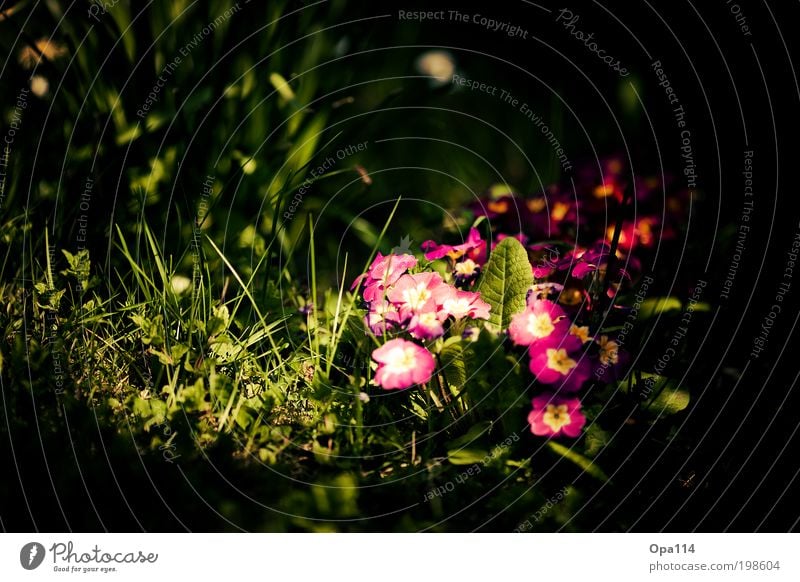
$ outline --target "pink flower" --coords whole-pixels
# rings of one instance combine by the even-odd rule
[[[402,339],[394,339],[389,341],[381,347],[373,351],[372,357],[378,364],[373,382],[385,389],[404,389],[416,384],[424,383],[429,380],[435,367],[435,362],[431,352],[413,342]]]
[[[486,242],[482,240],[479,232],[476,228],[472,227],[465,242],[459,245],[440,245],[432,240],[425,241],[421,246],[427,260],[434,260],[443,258],[447,256],[454,260],[458,259],[465,255],[479,265],[486,261]]]
[[[398,307],[402,320],[411,317],[416,313],[435,311],[435,302],[433,298],[434,290],[445,284],[437,273],[428,272],[416,274],[408,274],[401,276],[387,294],[388,299]]]
[[[417,339],[428,340],[438,338],[444,334],[444,329],[442,323],[448,315],[442,312],[431,311],[414,315],[409,323],[407,328],[411,335]]]
[[[532,410],[529,414],[528,421],[531,427],[531,432],[535,435],[553,437],[563,435],[574,438],[580,436],[581,430],[586,422],[586,418],[580,411],[580,400],[576,398],[564,398],[554,395],[546,394],[534,398],[532,402]]]
[[[373,333],[377,335],[383,335],[388,329],[401,324],[400,315],[395,306],[385,300],[373,302],[365,318],[366,323]]]
[[[582,354],[570,354],[568,350],[562,347],[540,346],[534,343],[529,349],[531,359],[529,366],[531,371],[539,382],[546,384],[560,384],[559,388],[565,391],[572,392],[578,390],[589,377],[593,370],[588,357],[582,357]]]
[[[480,298],[480,293],[460,290],[448,285],[443,285],[434,291],[433,295],[436,303],[447,316],[453,316],[457,321],[467,316],[476,319],[488,319],[491,306]]]
[[[569,334],[570,322],[562,308],[550,300],[542,299],[532,299],[524,311],[514,315],[508,329],[511,340],[517,345],[529,346],[533,344],[557,346],[570,350],[577,349],[581,344],[580,340]]]
[[[365,287],[363,295],[365,301],[371,302],[382,297],[386,289],[395,283],[410,269],[417,265],[417,260],[414,256],[409,254],[397,255],[391,254],[384,256],[379,252],[368,271],[356,278],[350,290],[357,288],[363,282]]]

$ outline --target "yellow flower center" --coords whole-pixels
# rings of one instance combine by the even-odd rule
[[[568,412],[567,405],[563,404],[558,405],[548,404],[543,415],[543,421],[553,432],[557,432],[563,427],[570,424],[571,420],[570,416]]]
[[[574,335],[580,339],[582,343],[586,343],[589,339],[589,330],[588,326],[578,326],[574,324],[570,327],[570,334]]]
[[[487,208],[492,212],[500,213],[504,213],[508,211],[509,205],[505,199],[501,201],[491,201],[487,203]]]
[[[475,272],[477,268],[477,264],[469,258],[464,261],[455,264],[455,270],[456,274],[462,277],[467,277],[472,276]]]
[[[642,219],[637,226],[637,233],[639,238],[643,245],[648,246],[653,242],[653,235],[652,224],[649,219]]]
[[[526,204],[528,208],[531,212],[536,213],[540,212],[545,209],[546,205],[546,200],[542,197],[528,200]]]
[[[617,364],[619,359],[618,354],[618,345],[616,341],[611,340],[604,334],[600,339],[599,344],[600,348],[599,357],[600,362],[604,365]]]
[[[569,205],[563,202],[555,203],[551,212],[551,215],[554,220],[559,221],[563,219],[566,215],[569,210]]]
[[[554,329],[554,325],[552,320],[548,314],[544,313],[537,314],[531,314],[528,319],[527,331],[535,337],[540,338],[546,337],[550,335]]]
[[[422,308],[427,301],[433,295],[424,283],[416,287],[404,290],[403,293],[403,297],[404,303],[414,310]]]
[[[631,241],[625,231],[621,229],[619,237],[619,245],[628,245]],[[613,239],[615,228],[614,226],[610,226],[607,230],[607,240],[611,241]]]
[[[562,374],[566,375],[569,371],[577,366],[577,362],[570,357],[565,349],[556,349],[550,348],[546,350],[548,368],[557,371]]]
[[[449,313],[458,318],[468,315],[470,308],[470,301],[465,298],[459,298],[457,299],[448,299],[444,301],[443,306],[444,310]]]
[[[419,324],[425,327],[431,327],[435,326],[438,322],[437,317],[435,312],[428,312],[420,315],[419,318]]]
[[[596,198],[604,198],[609,196],[613,194],[614,190],[613,186],[608,184],[601,184],[595,188],[593,193]]]
[[[398,347],[389,352],[387,359],[388,361],[385,365],[389,373],[394,374],[400,374],[405,373],[416,367],[415,349],[413,347],[403,348]]]

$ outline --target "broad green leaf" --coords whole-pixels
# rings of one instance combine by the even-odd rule
[[[563,445],[554,441],[550,440],[547,444],[554,452],[569,460],[577,465],[590,475],[604,482],[608,481],[606,474],[593,461]]]
[[[489,323],[502,329],[507,328],[513,315],[524,310],[527,293],[533,283],[532,271],[526,250],[519,241],[513,238],[506,238],[500,242],[492,253],[486,266],[477,288],[481,294],[481,298],[491,305]]]

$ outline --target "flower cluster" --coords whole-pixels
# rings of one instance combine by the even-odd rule
[[[535,282],[525,310],[514,317],[507,331],[512,343],[525,348],[529,356],[529,369],[544,391],[533,400],[529,421],[533,433],[542,436],[578,436],[586,420],[577,393],[590,379],[606,382],[619,378],[630,358],[612,337],[596,329],[591,333],[589,323],[597,321],[592,315],[598,310],[597,301],[625,290],[641,271],[641,254],[655,250],[658,241],[668,241],[676,237],[688,193],[674,188],[671,176],[629,178],[622,157],[612,156],[578,169],[575,178],[568,184],[549,186],[533,196],[522,196],[503,188],[494,188],[470,207],[476,220],[486,219],[492,232],[491,249],[504,238],[514,237],[527,249]]]
[[[491,251],[505,238],[515,238],[527,251],[534,282],[523,311],[514,315],[506,331],[511,344],[526,350],[529,370],[537,386],[528,420],[533,435],[548,437],[579,437],[587,420],[582,410],[581,391],[592,383],[614,381],[622,377],[630,358],[617,340],[602,329],[624,308],[611,307],[610,301],[640,275],[642,253],[655,248],[657,242],[675,238],[687,192],[671,189],[672,178],[628,178],[621,158],[610,157],[578,170],[568,186],[553,185],[532,196],[522,196],[496,187],[472,206],[474,224],[459,244],[444,244],[429,239],[421,245],[425,262],[410,254],[379,255],[367,271],[355,281],[368,308],[364,323],[375,336],[396,335],[371,354],[377,369],[372,382],[385,389],[401,389],[428,382],[436,367],[435,342],[451,329],[473,340],[476,330],[455,323],[465,319],[488,319],[490,307],[473,289]],[[435,271],[428,267],[435,261],[445,261],[448,268]],[[478,226],[490,236],[483,239]]]
[[[508,330],[509,337],[514,344],[526,348],[529,355],[529,369],[538,382],[546,387],[546,392],[533,399],[533,409],[529,417],[532,433],[542,436],[577,436],[586,420],[581,411],[580,401],[575,395],[598,368],[605,368],[602,374],[596,373],[596,377],[605,380],[615,376],[627,362],[627,355],[619,349],[617,342],[605,335],[593,336],[588,325],[580,325],[572,319],[564,308],[547,298],[548,293],[556,291],[559,287],[550,285],[539,289],[530,295],[526,309],[514,316]]]
[[[423,343],[442,337],[451,322],[466,319],[488,319],[490,306],[480,298],[480,293],[460,289],[445,282],[439,274],[431,271],[411,272],[418,264],[418,260],[411,254],[391,254],[384,256],[379,253],[367,272],[357,278],[353,284],[352,289],[363,285],[362,296],[368,307],[365,323],[375,335],[406,334],[416,341],[400,338],[391,339],[373,352],[372,358],[378,364],[373,382],[385,389],[402,389],[429,381],[435,367],[434,357]],[[427,255],[434,255],[438,258],[448,256],[455,262],[478,248],[479,242],[472,240],[458,247],[427,245]],[[479,258],[474,251],[472,257]]]
[[[676,189],[671,176],[628,178],[622,157],[612,156],[578,169],[575,179],[568,183],[550,186],[535,194],[526,196],[505,190],[491,190],[482,198],[470,206],[475,217],[485,217],[492,226],[493,244],[509,236],[515,237],[527,247],[537,280],[545,279],[558,282],[582,295],[589,285],[601,278],[608,280],[605,291],[611,297],[624,288],[638,275],[641,266],[640,259],[633,253],[656,252],[657,242],[675,239],[688,201],[689,191]],[[621,217],[620,229],[614,244],[617,219]],[[613,263],[613,271],[607,274],[607,268]],[[624,204],[627,191],[630,203]],[[545,244],[538,241],[551,241]]]

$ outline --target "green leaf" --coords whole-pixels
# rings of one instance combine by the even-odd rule
[[[585,435],[585,448],[584,452],[587,457],[593,458],[608,444],[609,438],[608,433],[601,428],[595,421],[587,429]]]
[[[645,320],[669,311],[682,309],[682,303],[677,297],[669,297],[655,297],[644,300],[641,305],[638,316],[638,320]]]
[[[440,353],[441,369],[450,390],[453,395],[457,395],[465,386],[467,379],[467,366],[468,360],[471,360],[472,353],[465,347],[463,341],[459,341],[445,346]]]
[[[176,400],[182,407],[185,412],[203,412],[211,408],[211,404],[205,400],[207,392],[203,378],[198,378],[194,384],[190,384],[182,385],[178,391]],[[212,385],[224,383],[225,378],[220,378],[218,374],[212,374],[210,380]],[[219,390],[218,386],[214,386]]]
[[[677,382],[674,387],[670,378],[648,373],[642,373],[643,383],[646,383],[648,397],[645,401],[643,407],[651,412],[658,414],[674,414],[683,410],[687,407],[690,401],[690,395],[688,391],[677,387]]]
[[[160,346],[164,343],[164,331],[163,316],[160,314],[155,316],[152,320],[140,315],[132,315],[131,319],[140,329],[142,335],[141,340],[145,345]]]
[[[593,461],[563,445],[551,440],[547,443],[551,450],[574,463],[583,469],[583,471],[596,478],[604,482],[608,481],[606,474]]]
[[[509,237],[501,241],[492,253],[477,287],[482,299],[489,303],[491,307],[489,320],[491,324],[502,329],[507,328],[513,315],[524,310],[526,303],[526,295],[533,283],[533,276],[527,253],[525,249],[518,240]]]
[[[679,388],[672,386],[673,380],[667,377],[651,373],[637,373],[638,378],[631,390],[632,395],[640,400],[642,408],[657,415],[668,414],[674,414],[683,410],[687,407],[690,401],[690,394],[688,390]],[[627,381],[617,384],[622,390],[627,392]]]
[[[116,145],[125,145],[139,138],[143,134],[141,126],[142,125],[137,124],[131,125],[124,129],[119,132],[116,137]]]
[[[228,308],[222,304],[221,306],[213,308],[212,315],[208,320],[206,324],[206,330],[208,337],[212,337],[224,331],[228,326],[230,317]]]
[[[478,463],[483,461],[487,456],[489,452],[477,442],[481,437],[485,435],[492,425],[491,421],[486,420],[479,422],[471,427],[464,435],[446,443],[446,447],[448,451],[448,461],[454,465],[465,465]]]
[[[473,448],[468,447],[449,451],[448,452],[448,461],[454,465],[469,465],[479,463],[483,461],[487,457],[488,453],[485,449]]]
[[[285,100],[290,101],[295,98],[295,94],[283,76],[276,72],[272,72],[269,77],[270,82],[276,90]]]
[[[657,396],[648,407],[650,410],[667,414],[674,414],[683,410],[687,407],[690,401],[690,396],[688,391],[668,387]]]
[[[485,434],[492,427],[492,422],[488,420],[478,422],[474,425],[463,435],[446,443],[446,448],[450,450],[452,449],[456,449],[462,446],[471,444]]]

